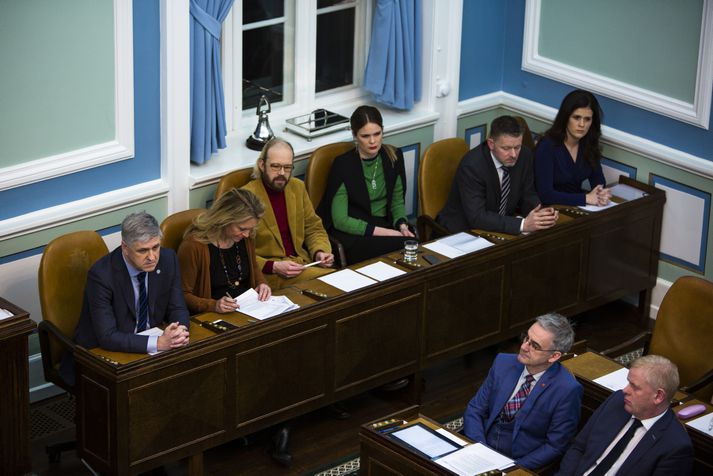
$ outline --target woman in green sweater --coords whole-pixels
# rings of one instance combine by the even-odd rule
[[[382,143],[383,135],[383,120],[379,110],[371,106],[359,106],[349,120],[356,147],[335,159],[331,168],[325,195],[318,210],[327,230],[344,245],[348,264],[355,263],[403,248],[404,240],[415,238],[408,225],[404,199],[406,186],[404,160],[400,150]]]

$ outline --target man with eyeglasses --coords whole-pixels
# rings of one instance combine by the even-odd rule
[[[256,243],[256,254],[264,275],[272,289],[279,289],[298,280],[309,280],[330,272],[334,259],[328,237],[320,218],[316,213],[302,181],[291,177],[293,169],[294,152],[290,143],[280,138],[273,138],[264,147],[255,165],[252,176],[253,180],[242,187],[253,192],[265,205],[266,211],[257,228]],[[315,266],[304,266],[315,262],[320,262]]]
[[[544,467],[563,455],[576,431],[579,419],[582,394],[582,388],[570,372],[557,361],[570,349],[574,339],[574,332],[566,317],[554,313],[540,316],[524,335],[518,354],[498,354],[485,380],[474,397],[469,403],[464,416],[464,434],[512,458],[521,466],[534,470]]]

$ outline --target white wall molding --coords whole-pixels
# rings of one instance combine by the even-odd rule
[[[131,158],[134,154],[134,132],[133,41],[132,0],[114,0],[115,62],[115,80],[114,102],[115,136],[113,140],[98,144],[0,169],[0,191],[34,183]]]
[[[150,201],[167,196],[170,187],[167,182],[159,179],[93,196],[56,206],[43,209],[5,220],[0,221],[0,240],[5,240],[33,233],[69,223],[103,214],[130,206]]]
[[[601,94],[628,104],[707,129],[708,129],[711,109],[711,97],[713,93],[713,0],[704,0],[695,89],[693,104],[627,83],[547,58],[539,55],[540,19],[541,0],[529,0],[526,4],[522,64],[523,70],[560,82],[572,85]]]
[[[713,179],[713,162],[705,159],[664,145],[608,126],[602,126],[602,142],[609,145],[640,155],[644,157],[703,177],[707,179]],[[501,107],[513,110],[543,121],[552,122],[556,115],[557,109],[507,93],[500,91],[459,102],[458,118],[486,110]]]

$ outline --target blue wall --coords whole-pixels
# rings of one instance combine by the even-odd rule
[[[553,107],[558,109],[561,99],[574,87],[522,71],[521,67],[525,4],[525,0],[505,0],[499,3],[488,0],[464,0],[463,28],[461,60],[460,95],[459,99],[463,100],[500,90]],[[650,112],[598,95],[604,114],[604,124],[620,130],[713,161],[713,132]],[[667,66],[662,60],[662,69]],[[503,55],[499,60],[496,54]],[[503,77],[498,78],[499,71]]]
[[[134,110],[135,158],[33,184],[0,192],[0,221],[30,212],[160,178],[160,18],[158,1],[135,0],[133,5],[134,45]],[[38,131],[38,138],[41,138],[42,131]]]

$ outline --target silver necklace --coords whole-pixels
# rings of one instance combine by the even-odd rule
[[[371,185],[373,190],[376,190],[377,186],[377,184],[375,178],[376,172],[377,170],[379,157],[377,155],[377,157],[374,161],[374,165],[372,177],[371,181]]]

